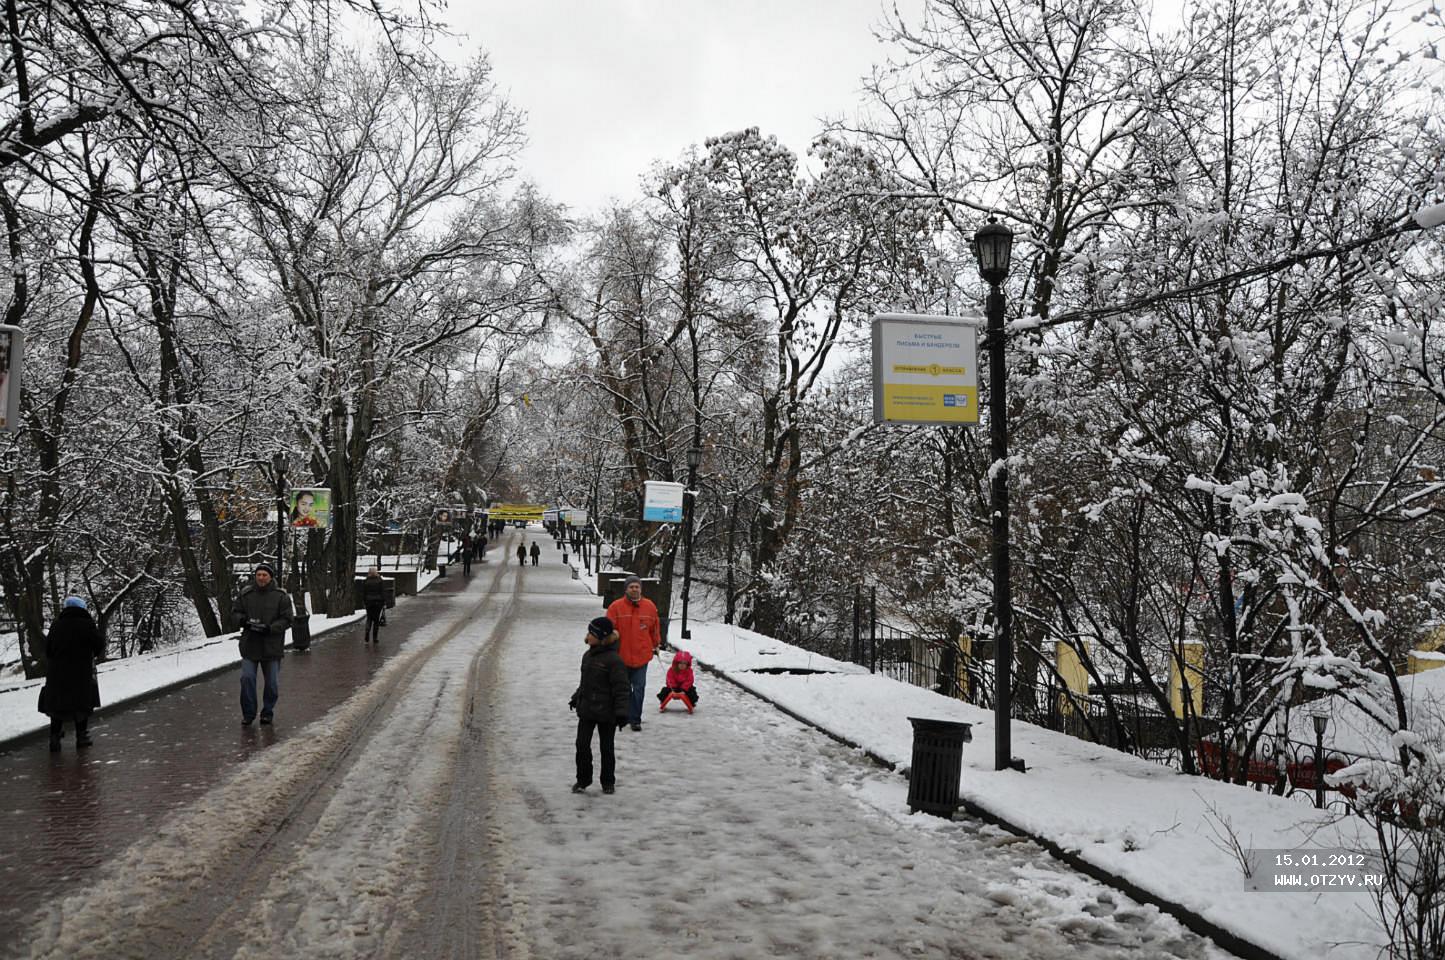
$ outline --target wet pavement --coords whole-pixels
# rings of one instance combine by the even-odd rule
[[[283,663],[275,726],[240,726],[239,666],[91,721],[94,746],[79,752],[68,729],[62,753],[49,754],[44,738],[23,741],[0,751],[0,827],[6,839],[0,846],[0,931],[18,929],[47,899],[88,881],[95,870],[135,839],[153,831],[164,817],[206,792],[239,763],[286,740],[350,696],[390,658],[413,629],[429,622],[436,599],[460,592],[468,583],[457,571],[391,610],[377,646],[363,643],[364,621],[317,637],[308,653],[289,652]],[[472,579],[493,576],[506,554],[491,550],[488,564],[473,564]]]

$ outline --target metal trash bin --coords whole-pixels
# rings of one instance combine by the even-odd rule
[[[972,740],[970,723],[908,717],[913,729],[913,745],[909,779],[908,804],[911,812],[923,811],[930,814],[951,818],[959,805],[959,789],[961,774],[963,744]]]

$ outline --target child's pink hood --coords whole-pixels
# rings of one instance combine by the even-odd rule
[[[687,688],[694,686],[694,677],[692,667],[692,655],[686,651],[678,651],[674,656],[665,680],[666,686]]]

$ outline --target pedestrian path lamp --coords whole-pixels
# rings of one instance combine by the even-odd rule
[[[272,455],[272,465],[276,491],[276,574],[284,584],[284,541],[286,508],[285,499],[284,471],[286,463],[284,454],[277,452]]]
[[[1330,718],[1322,711],[1313,714],[1312,718],[1316,739],[1315,749],[1316,805],[1317,809],[1323,809],[1325,804],[1324,794],[1325,786],[1324,775],[1323,740]]]
[[[682,618],[681,639],[690,639],[691,635],[688,623],[688,610],[690,590],[696,492],[695,488],[697,471],[702,461],[703,451],[697,446],[691,446],[687,452],[688,476],[685,507],[686,511],[684,557],[684,581],[682,597]]]
[[[972,245],[981,276],[991,287],[986,302],[987,344],[989,359],[989,411],[991,442],[992,569],[995,660],[995,769],[1023,769],[1023,764],[1011,756],[1011,676],[1012,670],[1008,484],[1007,461],[1008,457],[1004,328],[1006,301],[1002,286],[1009,272],[1013,233],[993,217],[975,233]]]

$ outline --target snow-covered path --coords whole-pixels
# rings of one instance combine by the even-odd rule
[[[1172,921],[1058,865],[1033,845],[977,823],[942,821],[896,809],[896,777],[726,684],[702,676],[697,714],[649,712],[642,733],[619,733],[617,795],[572,795],[574,718],[565,705],[576,679],[585,622],[600,611],[596,599],[578,589],[547,544],[543,567],[503,567],[476,579],[363,690],[283,750],[267,750],[154,836],[134,844],[96,883],[60,904],[27,938],[33,956],[341,957],[372,956],[552,958],[686,955],[714,957],[1205,958],[1227,956]]]

